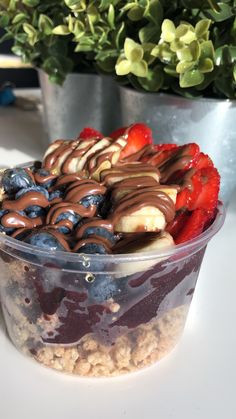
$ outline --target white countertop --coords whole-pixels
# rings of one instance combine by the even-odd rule
[[[235,392],[236,362],[236,266],[234,262],[236,246],[236,194],[232,199],[224,226],[208,247],[201,270],[182,340],[173,352],[158,364],[142,372],[119,378],[105,379],[81,379],[60,374],[49,370],[26,358],[15,349],[4,332],[4,328],[0,326],[0,418],[5,419],[76,419],[80,418],[131,419],[236,419]],[[43,149],[43,133],[39,115],[35,112],[20,111],[14,108],[0,108],[0,166],[9,166],[41,157]]]

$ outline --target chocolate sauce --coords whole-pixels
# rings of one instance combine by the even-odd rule
[[[39,206],[42,208],[46,208],[49,204],[49,202],[43,194],[39,192],[34,191],[30,191],[21,196],[15,200],[4,200],[2,204],[2,208],[5,209],[15,211],[20,211],[24,210],[29,207],[34,205]]]
[[[91,179],[84,179],[82,180],[76,181],[69,185],[65,198],[66,200],[71,202],[73,203],[77,203],[81,201],[84,197],[91,195],[95,195],[99,194],[104,195],[106,191],[106,187],[102,185]]]
[[[97,228],[96,227],[104,228],[111,232],[113,232],[113,225],[107,220],[102,219],[97,217],[93,217],[95,218],[90,218],[83,222],[83,224],[79,226],[79,227],[76,231],[75,237],[78,239],[82,238],[85,231],[89,228],[93,227]]]
[[[163,214],[167,222],[173,221],[175,214],[175,206],[171,198],[164,192],[154,187],[150,188],[141,188],[136,191],[132,191],[123,197],[117,202],[115,204],[111,213],[108,218],[114,225],[124,216],[129,215],[141,209],[149,206],[154,207],[160,210]]]

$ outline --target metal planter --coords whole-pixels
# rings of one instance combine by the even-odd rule
[[[75,138],[83,128],[89,126],[101,131],[105,134],[107,134],[120,125],[119,96],[118,87],[111,77],[92,74],[72,73],[67,76],[63,86],[56,85],[50,82],[47,74],[39,69],[39,78],[42,91],[42,95],[44,108],[44,121],[48,136],[50,142],[58,138]]]
[[[122,125],[128,125],[136,121],[141,121],[147,123],[152,129],[156,143],[161,143],[174,142],[180,144],[188,142],[195,142],[199,144],[202,151],[208,154],[213,160],[221,175],[221,197],[226,203],[229,202],[233,190],[236,186],[236,101],[232,101],[224,99],[188,99],[178,96],[166,94],[139,92],[130,88],[120,87],[120,93]]]

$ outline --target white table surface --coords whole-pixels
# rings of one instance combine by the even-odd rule
[[[0,324],[0,419],[76,419],[80,418],[127,419],[236,419],[235,390],[236,364],[236,266],[234,262],[236,246],[236,195],[234,195],[228,211],[226,222],[220,233],[214,238],[208,247],[202,267],[182,340],[173,352],[158,364],[142,372],[119,378],[105,379],[87,379],[68,376],[46,369],[17,352],[4,332],[4,326]],[[43,150],[43,133],[39,115],[35,112],[22,111],[12,108],[0,109],[0,166],[12,165],[40,157]]]

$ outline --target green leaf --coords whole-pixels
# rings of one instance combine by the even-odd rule
[[[116,74],[119,76],[121,76],[129,74],[131,71],[131,62],[125,59],[118,61],[115,67]]]
[[[131,61],[141,61],[143,57],[143,50],[141,45],[135,42],[131,39],[130,38],[126,38],[124,45],[124,50],[126,58]]]
[[[53,21],[47,16],[43,14],[40,14],[39,18],[38,23],[39,30],[45,34],[46,35],[50,35],[52,33],[53,25]]]
[[[179,50],[177,50],[176,54],[178,58],[179,61],[192,61],[193,59],[193,55],[192,55],[190,47],[185,47]]]
[[[3,33],[5,34],[1,37],[0,38],[0,43],[2,43],[6,41],[11,40],[13,37],[13,35],[9,33]]]
[[[147,1],[147,5],[145,9],[144,14],[143,16],[151,22],[158,27],[160,26],[163,19],[163,8],[160,0],[149,0],[151,1]]]
[[[64,25],[59,25],[55,27],[54,27],[52,31],[53,34],[56,35],[65,36],[69,34],[70,34],[70,32],[68,26]]]
[[[108,12],[108,22],[111,28],[114,29],[115,27],[115,10],[113,5],[111,4],[110,4]]]
[[[151,23],[150,23],[139,30],[139,39],[141,43],[151,42],[155,43],[158,43],[160,39],[160,27]]]
[[[22,3],[29,7],[33,7],[37,6],[40,2],[40,0],[22,0]]]
[[[202,36],[208,32],[211,22],[211,20],[207,19],[202,19],[197,23],[195,27],[195,31],[197,38],[201,38]]]
[[[156,67],[152,69],[149,69],[146,78],[143,78],[139,77],[138,80],[141,86],[147,91],[156,92],[160,90],[163,85],[164,80],[164,76],[162,70],[158,67]]]
[[[130,20],[136,22],[134,21],[138,21],[142,19],[144,11],[143,8],[137,5],[136,5],[129,10],[127,15]]]
[[[236,83],[236,65],[235,63],[233,71],[234,80]]]
[[[22,23],[29,19],[29,15],[28,17],[25,13],[19,13],[17,14],[16,14],[12,21],[13,24],[15,25],[19,23]]]
[[[0,27],[5,28],[8,26],[10,19],[7,13],[3,12],[1,12],[0,15]]]
[[[212,41],[206,41],[200,44],[200,55],[201,59],[207,58],[211,58],[213,60],[215,59],[215,55],[214,48]]]
[[[174,52],[178,52],[176,51],[183,49],[185,45],[183,45],[185,44],[178,39],[176,39],[170,43],[170,50]]]
[[[192,70],[194,67],[196,63],[194,61],[192,62],[179,62],[176,67],[176,72],[180,74],[184,73],[189,70]]]
[[[203,73],[207,73],[212,72],[214,68],[214,64],[212,60],[210,58],[206,58],[202,60],[200,60],[198,67],[199,70]]]
[[[185,33],[185,34],[179,37],[180,41],[184,42],[185,44],[189,44],[193,42],[195,39],[196,41],[196,35],[194,31],[190,29]]]
[[[80,43],[80,44],[77,45],[74,50],[76,52],[92,52],[94,50],[94,46],[92,45]]]
[[[192,42],[189,46],[191,53],[192,57],[194,58],[191,58],[195,61],[197,61],[199,59],[200,55],[200,46],[199,42],[195,40],[195,41]]]
[[[28,37],[28,41],[31,46],[34,46],[38,39],[38,35],[36,29],[31,25],[27,23],[24,23],[23,25],[23,29],[27,35]]]
[[[176,29],[175,35],[178,39],[185,36],[189,31],[189,25],[185,24],[180,24]]]
[[[131,65],[131,73],[138,77],[147,77],[148,69],[147,63],[143,60],[142,60],[138,62],[132,62]]]
[[[232,7],[225,3],[221,2],[219,4],[218,2],[219,10],[220,11],[215,11],[208,9],[210,10],[205,11],[205,15],[207,16],[215,22],[221,22],[226,20],[234,16],[235,14]]]
[[[115,44],[117,49],[119,50],[123,46],[125,38],[125,26],[124,22],[122,22],[115,37]]]
[[[183,88],[193,87],[202,83],[204,79],[204,75],[198,70],[197,69],[193,69],[188,71],[180,75],[180,87]]]
[[[162,29],[161,38],[166,42],[172,42],[175,38],[176,34],[175,36],[176,31],[174,23],[170,20],[169,19],[165,19],[162,24],[161,29]]]
[[[220,8],[217,1],[213,0],[207,0],[209,4],[213,11],[216,11],[214,12],[218,13],[220,12]]]

